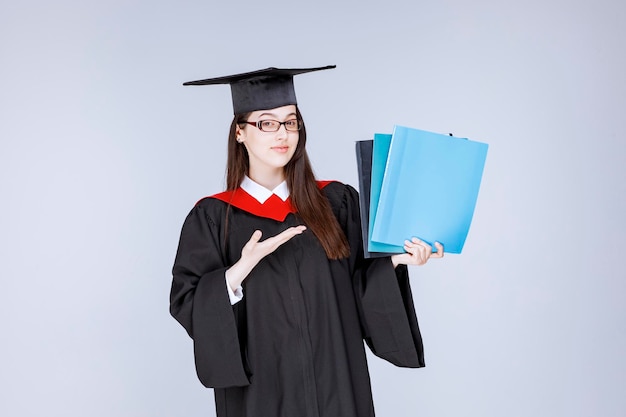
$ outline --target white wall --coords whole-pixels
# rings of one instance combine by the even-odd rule
[[[212,393],[195,380],[190,339],[168,313],[170,271],[183,218],[198,198],[223,189],[226,134],[231,115],[228,87],[181,87],[184,81],[274,66],[299,67],[338,64],[335,70],[296,77],[296,89],[309,132],[309,151],[319,177],[357,184],[353,142],[400,124],[463,136],[491,144],[480,197],[464,253],[410,271],[426,347],[427,367],[419,370],[400,369],[374,358],[370,361],[377,416],[569,416],[622,416],[626,414],[626,275],[623,267],[626,201],[626,154],[624,116],[626,105],[626,5],[619,1],[475,1],[297,2],[107,1],[35,0],[0,4],[0,253],[2,300],[0,307],[0,415],[5,416],[214,416]]]

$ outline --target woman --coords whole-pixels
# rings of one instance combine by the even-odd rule
[[[358,196],[352,187],[336,182],[320,182],[315,180],[306,152],[306,130],[296,103],[293,82],[293,75],[334,67],[305,69],[270,69],[186,84],[230,84],[235,114],[228,138],[227,191],[198,201],[185,220],[174,266],[170,311],[193,339],[197,373],[204,386],[214,387],[218,417],[279,417],[361,417],[374,415],[364,344],[364,339],[375,354],[399,366],[424,367],[422,344],[411,295],[406,264],[422,265],[431,257],[443,257],[443,248],[437,243],[435,254],[429,245],[417,239],[405,242],[406,253],[378,259],[364,259],[361,239]]]

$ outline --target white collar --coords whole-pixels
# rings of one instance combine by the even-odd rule
[[[241,183],[240,187],[249,194],[262,204],[274,194],[276,194],[281,200],[286,201],[289,196],[289,189],[285,180],[272,190],[269,190],[263,186],[255,182],[246,175]]]

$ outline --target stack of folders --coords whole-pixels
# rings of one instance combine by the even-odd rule
[[[369,258],[404,252],[403,245],[405,240],[417,237],[432,245],[436,242],[443,244],[445,253],[461,253],[470,227],[478,195],[488,148],[487,144],[457,137],[400,126],[395,126],[392,134],[375,134],[374,140],[356,141],[357,164],[359,172],[360,204],[365,257]]]

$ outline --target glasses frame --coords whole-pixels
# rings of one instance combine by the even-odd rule
[[[271,133],[278,132],[280,129],[281,125],[285,127],[285,131],[290,132],[296,132],[302,129],[302,121],[296,118],[296,119],[291,119],[281,122],[277,120],[269,119],[259,120],[255,122],[247,121],[243,121],[239,123],[248,124],[254,126],[258,129],[263,132],[267,132]],[[265,130],[261,128],[261,123],[266,122],[271,122],[269,121],[278,123],[278,126],[276,130]],[[294,121],[292,120],[296,120],[298,123],[298,127],[296,130],[288,129],[286,123]]]

